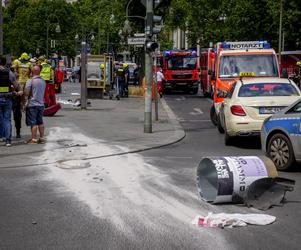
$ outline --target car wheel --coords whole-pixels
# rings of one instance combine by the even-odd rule
[[[225,131],[221,124],[221,118],[220,114],[217,118],[217,128],[220,134],[221,132],[221,134],[225,133]]]
[[[217,126],[217,116],[214,105],[212,105],[210,111],[210,118],[213,124],[213,125]]]
[[[267,155],[271,158],[275,165],[278,170],[282,170],[283,171],[287,170],[291,167],[295,160],[295,158],[292,146],[290,141],[285,135],[281,134],[276,134],[272,136],[268,143],[267,150]]]
[[[233,137],[228,134],[225,128],[225,132],[224,141],[225,145],[228,146],[232,145],[233,141]]]

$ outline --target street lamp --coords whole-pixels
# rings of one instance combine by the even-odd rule
[[[49,28],[50,24],[49,17],[51,16],[48,16],[46,22],[47,27],[46,28],[46,58],[48,58],[49,44]],[[56,17],[57,18],[57,22],[55,30],[56,33],[60,33],[61,31],[61,27],[60,27],[58,18]]]
[[[279,63],[280,66],[281,64],[281,45],[282,33],[281,35],[282,31],[282,23],[283,7],[283,0],[280,0],[280,10],[279,25],[279,39],[278,43],[279,41],[278,49],[279,55],[278,53],[279,59],[278,57]]]
[[[112,75],[111,68],[111,58],[109,54],[110,54],[110,50],[109,46],[110,42],[110,29],[108,29],[107,40],[107,55],[109,59],[108,66],[108,71],[107,84],[109,85],[111,82],[111,73]],[[115,24],[115,15],[112,13],[109,20],[110,24],[111,25]]]

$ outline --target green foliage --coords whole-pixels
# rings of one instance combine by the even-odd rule
[[[171,8],[169,17],[166,23],[170,30],[179,27],[184,30],[188,30],[190,43],[195,46],[199,39],[201,46],[208,46],[209,42],[216,42],[224,40],[232,41],[239,40],[252,40],[265,39],[269,41],[275,49],[278,47],[279,17],[280,0],[185,0],[173,0],[171,4]],[[283,30],[285,33],[285,50],[301,49],[301,7],[300,0],[283,0]]]
[[[41,54],[46,54],[47,28],[48,30],[48,36],[49,54],[53,52],[57,52],[65,54],[65,55],[74,56],[75,52],[74,47],[74,35],[75,27],[77,22],[73,6],[67,3],[63,0],[41,0],[37,1],[21,0],[10,1],[7,7],[4,11],[4,47],[6,52],[16,56],[25,51],[34,55],[39,48]],[[50,46],[50,40],[56,40],[56,48],[51,50]],[[59,24],[61,31],[60,33],[56,33],[54,28]]]
[[[38,47],[42,54],[46,54],[46,46],[47,26],[49,30],[49,46],[50,48],[50,40],[56,40],[56,49],[48,48],[50,53],[57,51],[69,56],[73,57],[80,46],[80,41],[86,38],[91,47],[92,53],[117,52],[128,48],[125,43],[126,37],[132,34],[125,34],[119,35],[124,25],[126,7],[129,0],[79,0],[71,5],[62,0],[11,0],[4,9],[4,46],[5,52],[17,56],[24,51],[34,54]],[[267,39],[274,48],[278,48],[279,16],[280,0],[164,0],[159,9],[155,10],[156,14],[164,15],[164,28],[159,37],[162,49],[171,48],[172,44],[170,37],[173,30],[178,27],[187,31],[190,43],[194,46],[199,42],[202,47],[208,46],[209,42],[245,40]],[[283,30],[285,34],[285,50],[301,49],[301,7],[300,0],[283,0]],[[140,0],[133,0],[129,6],[129,16],[145,16],[145,9]],[[144,32],[144,19],[130,17],[129,19],[133,32]],[[56,33],[55,28],[59,22],[61,33]],[[114,14],[114,23],[110,17]],[[92,34],[95,39],[91,41]],[[78,39],[74,39],[77,33]]]

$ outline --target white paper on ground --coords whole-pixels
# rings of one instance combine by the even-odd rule
[[[246,226],[247,224],[256,225],[267,225],[273,223],[276,219],[276,217],[274,216],[269,215],[265,214],[243,214],[233,213],[235,214],[219,213],[217,214],[209,213],[206,217],[198,215],[195,218],[192,222],[192,224],[199,226],[206,227],[229,227]]]

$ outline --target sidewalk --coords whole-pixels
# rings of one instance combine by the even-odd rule
[[[60,157],[54,157],[55,162],[68,160],[106,157],[114,155],[136,152],[171,144],[181,140],[185,137],[185,133],[179,124],[176,118],[163,99],[159,103],[159,121],[153,121],[153,133],[147,134],[143,133],[144,123],[144,99],[141,97],[135,97],[123,98],[119,101],[106,98],[99,100],[91,100],[91,106],[86,110],[82,110],[69,104],[62,104],[63,108],[53,117],[45,117],[44,120],[46,128],[46,137],[47,141],[45,145],[27,145],[23,142],[30,137],[30,131],[24,124],[21,132],[22,136],[21,140],[13,139],[13,146],[9,148],[0,145],[0,168],[15,167],[22,167],[54,163],[52,157],[38,161],[34,160],[43,152],[48,151],[54,155],[58,155],[58,150]],[[64,94],[57,95],[59,100],[66,103],[67,99],[74,101],[81,96],[75,95],[79,89],[79,84],[73,85],[65,84]],[[107,145],[111,150],[106,149],[100,145]],[[100,150],[96,150],[98,143]],[[93,143],[93,151],[91,146]]]

